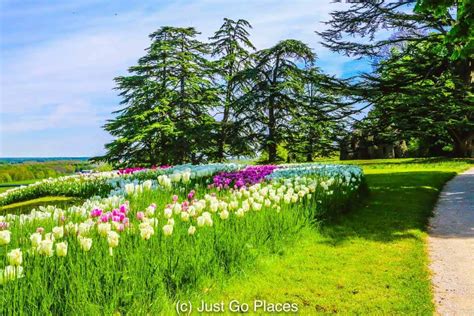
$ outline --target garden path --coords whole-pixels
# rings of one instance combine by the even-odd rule
[[[474,168],[471,169],[457,176],[446,184],[440,196],[434,211],[434,216],[431,220],[429,231],[429,252],[431,265],[433,289],[436,308],[436,312],[441,315],[474,315]]]

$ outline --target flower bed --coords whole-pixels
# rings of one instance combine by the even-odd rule
[[[240,187],[231,182],[222,186],[207,187],[192,181],[193,177],[204,177],[220,168],[197,166],[193,168],[178,168],[153,180],[142,181],[127,179],[121,192],[106,198],[90,198],[82,205],[63,210],[53,207],[44,207],[29,214],[0,217],[0,296],[10,298],[0,306],[0,314],[41,312],[57,314],[111,314],[118,311],[156,314],[162,312],[163,303],[199,290],[208,279],[221,280],[251,264],[261,254],[278,252],[301,229],[312,224],[315,220],[342,209],[358,198],[363,186],[364,177],[360,169],[352,167],[288,167],[277,169],[273,166],[246,168],[233,181],[244,178],[245,185]]]

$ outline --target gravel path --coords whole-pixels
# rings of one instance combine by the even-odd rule
[[[437,313],[441,315],[474,315],[474,167],[466,172],[457,176],[446,184],[435,208],[435,215],[430,222],[429,237],[429,253],[431,262],[430,267],[433,275],[432,279],[435,303]]]

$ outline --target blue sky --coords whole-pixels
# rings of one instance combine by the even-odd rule
[[[367,63],[336,55],[321,46],[320,39],[313,31],[325,29],[323,22],[329,19],[329,12],[342,7],[342,3],[335,4],[328,0],[249,1],[245,0],[145,1],[98,1],[92,0],[72,1],[18,1],[0,0],[0,153],[0,157],[29,156],[92,156],[104,153],[104,144],[112,139],[101,127],[118,107],[119,99],[113,89],[113,77],[126,74],[126,69],[135,63],[148,45],[147,35],[163,25],[184,26],[193,26],[202,32],[201,39],[205,40],[220,26],[224,17],[247,19],[253,26],[251,39],[258,49],[268,47],[285,38],[299,39],[311,46],[319,57],[317,65],[327,72],[339,76],[348,76],[369,69]]]

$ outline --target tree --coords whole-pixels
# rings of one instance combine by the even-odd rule
[[[363,76],[364,82],[358,84],[358,91],[368,104],[379,107],[398,121],[397,126],[405,133],[417,134],[428,133],[437,130],[441,134],[446,133],[451,135],[455,156],[470,156],[473,151],[473,86],[472,37],[466,36],[465,31],[452,31],[458,26],[463,30],[473,11],[468,11],[470,1],[419,1],[417,9],[413,12],[415,0],[378,1],[366,1],[352,4],[348,10],[333,12],[329,30],[319,33],[323,37],[325,46],[336,52],[340,52],[350,56],[369,57],[376,61],[376,73]],[[382,29],[399,31],[388,38],[376,39],[377,32]],[[345,39],[352,37],[367,38],[371,41],[350,41]],[[452,9],[458,9],[458,15],[451,15]],[[398,53],[393,54],[393,49],[398,49]],[[453,39],[452,33],[457,34]]]
[[[242,19],[236,21],[225,18],[223,24],[210,40],[210,44],[212,56],[221,57],[215,61],[215,68],[220,80],[220,107],[222,117],[220,121],[220,127],[217,150],[217,159],[222,162],[227,154],[236,155],[245,153],[248,146],[245,142],[245,138],[239,124],[235,124],[235,114],[233,110],[233,106],[238,97],[239,92],[243,89],[232,79],[236,73],[245,69],[250,65],[250,50],[255,50],[255,48],[249,39],[249,34],[247,29],[251,29],[250,23]]]
[[[387,124],[399,130],[405,139],[415,137],[422,140],[436,136],[440,139],[451,138],[454,156],[463,157],[473,155],[474,125],[474,104],[472,100],[472,92],[465,90],[460,78],[444,67],[449,57],[441,55],[431,46],[435,44],[413,43],[404,48],[410,52],[404,52],[403,57],[399,59],[401,52],[393,51],[391,57],[378,64],[375,75],[364,75],[368,83],[368,89],[378,91],[378,95],[374,93],[371,98],[378,98],[374,103],[380,118],[384,117]]]
[[[324,74],[316,67],[312,66],[302,72],[303,88],[298,96],[299,108],[295,111],[289,124],[290,128],[285,135],[285,143],[290,157],[311,162],[316,155],[327,157],[334,153],[337,148],[336,144],[345,126],[345,117],[352,113],[350,103],[345,103],[342,99],[344,94],[341,88],[346,83]]]
[[[207,111],[217,103],[217,91],[212,80],[212,70],[208,61],[205,57],[210,51],[207,45],[195,39],[199,33],[193,28],[162,27],[150,35],[152,42],[145,56],[139,59],[138,65],[129,68],[130,76],[119,77],[115,78],[124,108],[116,112],[117,117],[107,122],[104,128],[117,138],[106,146],[107,153],[103,158],[113,163],[140,164],[148,165],[190,162],[196,163],[208,159],[214,155],[216,137],[212,134],[216,123]]]
[[[284,132],[289,128],[288,124],[298,108],[298,94],[303,85],[302,72],[298,63],[309,63],[315,59],[315,55],[308,46],[298,40],[285,40],[270,48],[258,51],[254,56],[255,60],[254,65],[238,73],[234,78],[233,82],[248,85],[249,89],[240,97],[236,105],[237,114],[242,121],[249,125],[258,137],[263,148],[268,151],[268,162],[275,162],[277,158],[277,144],[283,140]]]

